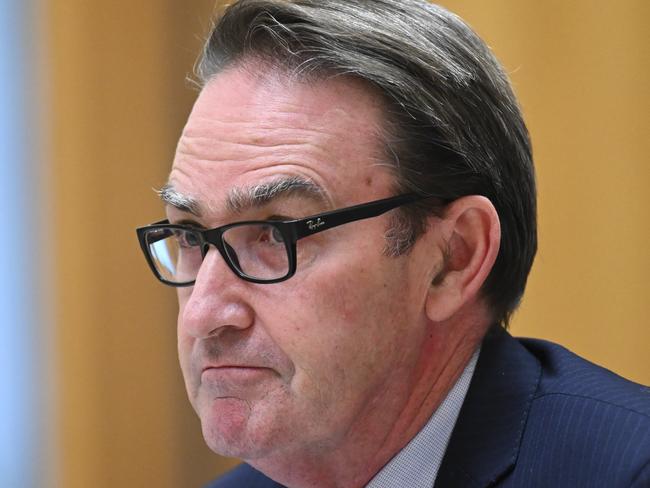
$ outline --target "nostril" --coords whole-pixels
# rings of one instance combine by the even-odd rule
[[[194,295],[185,304],[179,317],[179,334],[186,336],[191,336],[197,338],[204,338],[215,335],[219,331],[225,329],[248,329],[254,322],[254,313],[252,307],[240,298],[227,292],[222,294],[218,293]]]
[[[218,330],[225,319],[223,311],[226,306],[216,303],[206,296],[198,296],[193,294],[185,304],[179,319],[179,332],[183,335],[198,338],[203,338],[214,334],[215,330]]]

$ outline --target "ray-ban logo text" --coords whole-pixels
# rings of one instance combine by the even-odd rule
[[[317,220],[311,220],[307,221],[307,225],[310,230],[313,231],[324,225],[325,225],[325,221],[324,221],[320,218],[315,219]]]

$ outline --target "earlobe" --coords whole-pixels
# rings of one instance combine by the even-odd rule
[[[426,304],[426,315],[432,322],[444,322],[452,317],[467,304],[475,300],[483,284],[487,278],[497,257],[500,243],[500,224],[496,210],[488,198],[480,196],[467,196],[454,201],[447,207],[443,221],[444,235],[440,236],[444,241],[444,257],[441,268],[437,273],[429,289]]]

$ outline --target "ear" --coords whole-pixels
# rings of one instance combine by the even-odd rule
[[[490,272],[498,255],[501,233],[498,215],[490,200],[484,197],[473,195],[455,200],[446,207],[444,217],[439,221],[444,256],[442,267],[434,278],[427,297],[426,312],[429,319],[435,322],[442,322],[452,317],[465,305],[475,298]]]

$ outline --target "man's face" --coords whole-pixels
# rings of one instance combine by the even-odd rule
[[[396,259],[383,255],[388,214],[335,228],[298,241],[298,271],[290,280],[272,285],[244,282],[233,274],[215,248],[208,251],[194,286],[179,289],[178,345],[181,365],[190,401],[199,415],[207,444],[217,453],[252,460],[298,452],[323,453],[355,437],[362,439],[372,427],[400,411],[420,365],[427,280],[420,251]],[[252,76],[250,70],[234,69],[217,75],[201,92],[180,141],[169,181],[175,191],[194,198],[202,208],[198,217],[168,205],[168,220],[210,228],[241,220],[291,219],[391,196],[392,177],[378,135],[382,117],[380,104],[363,83],[344,78],[309,84],[291,82],[281,75]],[[288,178],[307,180],[321,188],[322,198],[296,193],[281,193],[264,205],[237,211],[225,202],[234,193],[247,194],[252,187]]]

